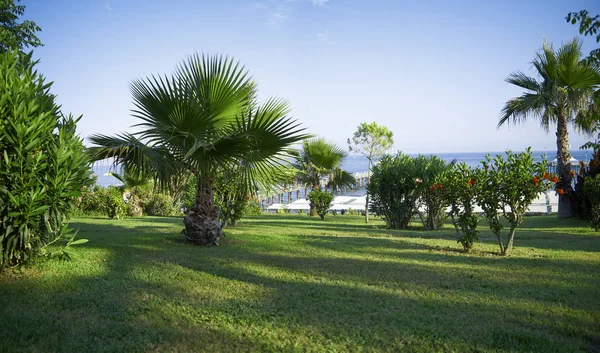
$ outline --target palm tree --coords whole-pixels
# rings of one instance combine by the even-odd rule
[[[135,172],[130,171],[127,167],[124,167],[121,174],[113,172],[107,173],[114,177],[122,183],[123,183],[123,191],[128,200],[131,210],[131,215],[134,217],[141,217],[143,213],[140,203],[139,192],[140,188],[150,184],[151,180],[149,176],[145,175],[141,172],[139,170]]]
[[[301,152],[297,153],[295,166],[298,171],[298,178],[301,183],[311,188],[311,190],[321,190],[321,179],[328,176],[334,169],[340,165],[342,160],[346,155],[345,151],[336,145],[328,143],[325,139],[317,138],[317,139],[304,140]],[[311,203],[310,208],[310,216],[317,216],[316,206]]]
[[[194,175],[197,181],[194,207],[185,216],[183,233],[188,241],[200,245],[218,244],[221,234],[222,224],[219,218],[219,211],[214,202],[214,180],[233,165],[245,186],[251,189],[258,183],[267,186],[278,182],[281,169],[289,165],[288,158],[294,144],[306,138],[303,130],[296,121],[288,117],[289,105],[280,99],[269,99],[265,104],[259,105],[256,100],[256,87],[246,70],[231,59],[218,56],[212,57],[193,55],[179,65],[172,76],[155,76],[133,81],[131,85],[134,106],[133,115],[139,119],[141,131],[133,134],[125,133],[116,136],[94,135],[90,140],[98,146],[91,151],[96,159],[112,157],[132,171],[138,170],[152,176],[165,188],[174,177],[185,173]]]
[[[352,174],[336,166],[330,173],[326,187],[330,189],[335,193],[335,191],[340,189],[344,187],[353,187],[357,184],[356,179]]]
[[[568,125],[573,122],[578,113],[590,108],[594,91],[600,84],[600,70],[585,61],[581,51],[582,44],[579,40],[575,39],[564,45],[556,52],[551,45],[544,43],[543,47],[536,55],[532,63],[541,80],[528,76],[521,71],[511,73],[505,81],[527,90],[524,94],[508,101],[504,107],[498,127],[510,122],[521,123],[530,117],[539,118],[541,126],[544,130],[549,131],[551,125],[556,124],[557,128],[557,165],[559,180],[557,187],[568,192],[564,195],[559,195],[559,217],[570,217],[572,213],[569,191],[571,191],[570,158],[568,135]]]

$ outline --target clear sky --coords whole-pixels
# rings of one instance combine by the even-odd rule
[[[131,103],[129,81],[155,73],[170,73],[178,62],[194,52],[227,54],[242,62],[256,80],[262,97],[276,96],[285,98],[291,103],[293,116],[302,122],[310,132],[343,145],[362,121],[376,121],[394,131],[395,148],[410,153],[522,150],[530,145],[535,150],[556,150],[555,134],[542,132],[536,120],[520,126],[496,128],[503,103],[523,92],[503,81],[512,70],[531,70],[530,62],[544,40],[558,45],[578,35],[578,27],[565,23],[567,12],[584,9],[600,14],[600,0],[478,0],[464,1],[442,0],[405,1],[395,0],[35,0],[24,0],[25,18],[33,20],[43,29],[39,36],[45,46],[34,51],[42,61],[38,69],[55,84],[52,89],[65,112],[83,116],[78,129],[84,138],[94,133],[112,134],[129,129],[137,121],[130,116]],[[570,130],[571,145],[575,150],[588,139]],[[589,37],[584,40],[586,53],[597,44]]]

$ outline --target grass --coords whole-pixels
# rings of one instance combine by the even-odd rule
[[[73,224],[89,242],[79,247],[80,257],[70,262],[54,260],[0,275],[0,352],[105,352],[316,351],[344,352],[351,351],[557,352],[600,351],[600,234],[592,232],[585,223],[574,220],[559,221],[552,217],[528,217],[516,237],[516,248],[510,258],[496,257],[497,246],[489,231],[484,230],[473,254],[464,254],[452,236],[453,229],[425,232],[420,230],[388,231],[380,220],[365,224],[359,216],[328,217],[323,221],[300,215],[263,215],[244,220],[237,228],[228,229],[220,247],[203,248],[184,245],[180,234],[181,218],[146,218],[115,221],[96,218],[78,219]]]

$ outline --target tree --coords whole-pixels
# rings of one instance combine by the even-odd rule
[[[179,65],[172,76],[153,76],[133,81],[131,87],[135,109],[132,114],[139,119],[142,130],[134,134],[123,133],[116,136],[94,135],[90,140],[99,147],[91,149],[95,159],[114,157],[120,163],[134,171],[138,170],[154,177],[159,185],[168,185],[174,175],[183,172],[193,174],[197,179],[194,205],[184,218],[185,228],[183,232],[188,242],[200,245],[218,245],[223,226],[214,197],[215,180],[234,165],[240,177],[240,183],[250,191],[258,183],[267,187],[278,182],[282,170],[289,164],[288,159],[291,146],[307,138],[300,125],[289,116],[289,105],[280,99],[270,99],[260,105],[256,99],[256,86],[244,67],[230,58],[193,55]]]
[[[321,189],[321,179],[327,176],[333,172],[335,168],[339,167],[346,154],[341,148],[334,144],[329,143],[324,139],[318,138],[304,141],[301,149],[296,156],[295,166],[298,171],[298,178],[301,183],[311,188],[312,191]],[[311,201],[310,208],[310,216],[317,216],[316,206]]]
[[[575,24],[579,23],[579,33],[583,35],[590,36],[596,36],[596,43],[600,43],[600,14],[592,17],[587,10],[582,10],[578,12],[570,12],[566,17],[566,21],[572,23],[570,24]],[[590,61],[600,62],[600,48],[596,48],[591,51],[588,58]]]
[[[151,185],[151,180],[149,176],[144,174],[138,170],[134,172],[125,167],[120,174],[113,172],[108,173],[124,184],[123,185],[123,191],[128,200],[128,204],[131,216],[136,217],[141,217],[143,214],[143,210],[140,204],[141,199],[140,196],[140,188]]]
[[[327,184],[326,188],[330,189],[333,193],[338,190],[344,187],[353,187],[357,185],[356,178],[352,174],[344,170],[339,167],[335,167],[329,175]]]
[[[375,121],[369,124],[363,122],[358,127],[352,138],[347,141],[350,150],[366,156],[369,162],[367,181],[369,180],[373,162],[383,156],[387,150],[391,148],[393,144],[393,134],[387,127],[378,125]],[[369,197],[368,191],[366,195],[365,218],[365,222],[368,223]]]
[[[28,20],[18,23],[19,17],[23,15],[25,10],[25,6],[16,4],[14,0],[0,0],[0,52],[4,52],[13,49],[21,51],[27,47],[38,47],[43,45],[35,33],[42,30],[35,22]]]
[[[539,119],[542,128],[548,131],[553,124],[557,124],[557,163],[558,175],[560,180],[556,187],[566,191],[559,198],[559,217],[570,217],[572,213],[572,206],[569,193],[571,192],[570,155],[568,136],[568,125],[573,122],[579,112],[590,109],[594,91],[600,86],[600,71],[597,67],[582,59],[581,43],[576,38],[555,52],[552,46],[544,43],[542,50],[538,52],[532,63],[541,79],[530,77],[521,71],[511,73],[505,81],[527,90],[524,94],[508,101],[502,111],[498,127],[510,122],[521,123],[530,117]]]

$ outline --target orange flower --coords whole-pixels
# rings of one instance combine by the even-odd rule
[[[471,178],[468,183],[469,186],[472,186],[476,184],[476,180],[473,178]]]
[[[556,190],[556,192],[560,195],[564,195],[565,193],[565,191],[564,190],[559,188],[559,189]]]
[[[443,184],[439,183],[438,182],[437,187],[438,189],[442,189],[443,188]]]
[[[430,188],[430,191],[434,191],[436,189],[436,185],[435,184],[431,186],[430,186],[429,190]]]
[[[538,186],[539,184],[539,177],[535,176],[534,178],[533,176],[533,182],[535,186]]]
[[[570,176],[573,177],[576,175],[575,171],[573,170],[570,171]]]
[[[547,172],[545,172],[543,176],[544,179],[549,180],[550,180],[550,174]]]
[[[553,176],[551,180],[553,183],[557,183],[558,181],[558,179],[556,175],[554,176]]]

